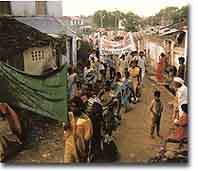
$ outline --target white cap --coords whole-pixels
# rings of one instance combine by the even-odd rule
[[[184,80],[183,80],[179,77],[174,77],[174,81],[180,83],[180,84],[184,84]]]

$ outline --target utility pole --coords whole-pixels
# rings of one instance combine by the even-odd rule
[[[100,18],[101,28],[103,28],[103,15],[101,14]]]
[[[116,14],[115,16],[115,31],[116,29]]]

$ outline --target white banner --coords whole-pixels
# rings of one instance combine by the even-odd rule
[[[106,52],[110,52],[118,54],[121,53],[126,50],[134,51],[136,50],[136,46],[132,35],[130,32],[126,34],[126,36],[122,39],[124,40],[118,41],[113,41],[102,38],[100,38],[100,48],[101,52],[105,53]]]

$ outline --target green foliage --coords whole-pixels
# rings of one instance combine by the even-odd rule
[[[182,8],[174,7],[170,6],[160,10],[156,15],[148,17],[144,19],[140,17],[132,12],[124,13],[118,10],[111,12],[105,11],[107,10],[102,10],[96,11],[93,17],[93,21],[96,27],[101,27],[106,28],[117,29],[119,24],[119,21],[122,21],[123,25],[124,26],[126,31],[130,31],[134,32],[139,30],[139,26],[143,27],[147,25],[153,25],[151,26],[161,25],[166,24],[164,25],[174,24],[179,22],[183,20],[187,20],[189,8],[188,6],[183,6]]]
[[[160,10],[156,15],[148,17],[144,20],[144,25],[150,25],[154,26],[158,25],[163,24],[162,21],[167,21],[164,23],[169,24],[174,24],[182,21],[183,20],[187,20],[189,7],[187,6],[183,6],[183,7],[179,9],[180,8],[174,7],[167,7],[165,8]]]
[[[140,23],[141,19],[140,17],[131,12],[129,12],[125,15],[125,19],[123,20],[123,24],[126,30],[127,31],[131,31],[133,32],[138,31],[138,27]]]
[[[187,20],[188,19],[189,11],[189,6],[183,6],[183,7],[177,10],[177,15],[174,16],[173,21],[175,23],[182,22],[180,21]]]
[[[96,12],[95,13],[93,19],[94,22],[97,27],[101,27],[114,29],[118,29],[119,23],[119,21],[123,21],[123,25],[126,29],[126,31],[137,31],[137,27],[141,18],[133,13],[131,12],[126,13],[126,14],[118,10],[111,12],[109,12],[105,10],[101,10]]]

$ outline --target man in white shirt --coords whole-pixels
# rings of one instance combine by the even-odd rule
[[[141,50],[137,59],[138,61],[138,65],[141,69],[141,82],[143,83],[145,72],[145,61],[144,52],[142,51]]]
[[[124,77],[126,69],[128,70],[129,66],[127,59],[126,61],[126,56],[124,55],[122,55],[119,61],[119,72],[120,72],[122,77]]]
[[[98,80],[102,81],[102,80],[106,79],[104,78],[105,76],[104,77],[105,68],[102,61],[99,61],[98,68]]]
[[[89,56],[89,61],[92,62],[93,61],[94,62],[98,61],[98,59],[94,53],[91,53]]]
[[[95,84],[98,76],[96,70],[94,70],[91,66],[90,61],[85,68],[84,66],[84,70],[83,74],[84,80],[86,84]]]
[[[184,104],[188,104],[188,92],[187,94],[188,89],[187,88],[184,84],[184,80],[183,80],[179,77],[175,77],[174,79],[174,83],[177,91],[176,92],[176,99],[177,105],[179,112],[179,117],[182,112],[182,110],[181,105]]]

